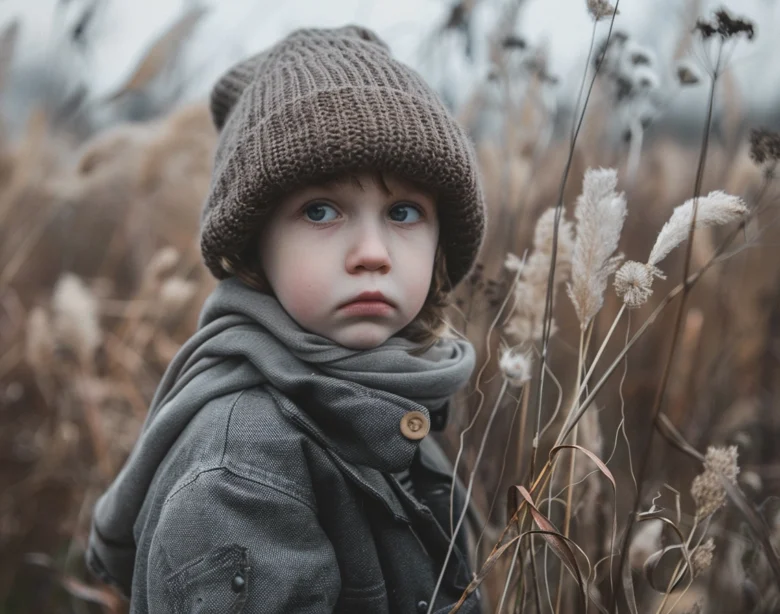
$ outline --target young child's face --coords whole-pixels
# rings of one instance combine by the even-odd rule
[[[412,321],[422,308],[429,290],[439,233],[439,226],[435,202],[431,197],[398,178],[385,175],[389,196],[370,174],[356,173],[357,185],[348,178],[338,183],[304,187],[290,194],[282,201],[265,227],[260,238],[259,254],[264,274],[284,309],[304,328],[352,349],[368,349],[380,345]],[[362,293],[379,291],[391,304],[343,306]]]

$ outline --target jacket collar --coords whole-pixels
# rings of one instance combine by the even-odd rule
[[[300,428],[306,432],[321,445],[349,463],[369,467],[380,472],[397,472],[409,468],[420,441],[411,440],[404,436],[401,429],[401,422],[410,411],[419,411],[430,421],[430,412],[423,406],[398,397],[393,398],[383,395],[340,395],[337,406],[314,399],[281,393],[272,386],[266,386],[269,392],[283,413]]]

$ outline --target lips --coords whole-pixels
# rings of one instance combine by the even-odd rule
[[[341,304],[340,307],[345,307],[352,304],[359,303],[384,303],[393,307],[395,307],[394,303],[380,292],[376,291],[371,291],[367,292],[364,292],[356,296]]]

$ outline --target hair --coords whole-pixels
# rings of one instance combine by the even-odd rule
[[[425,302],[416,317],[396,335],[411,341],[417,345],[410,353],[414,355],[422,354],[442,339],[449,328],[445,313],[452,301],[452,285],[448,275],[445,253],[440,242],[435,253],[431,283]],[[251,288],[273,296],[273,290],[263,273],[256,244],[250,244],[241,253],[220,259],[223,269]],[[361,189],[362,185],[354,174],[324,177],[316,183],[324,185],[338,185],[350,182]],[[379,188],[387,195],[391,194],[382,171],[374,170],[369,173]],[[404,181],[435,197],[435,193],[429,187],[404,177]]]

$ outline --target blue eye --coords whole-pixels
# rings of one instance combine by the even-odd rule
[[[418,208],[412,205],[404,204],[395,206],[390,212],[390,216],[393,221],[410,223],[418,221],[422,216]]]
[[[333,220],[336,216],[329,219],[325,219],[327,215],[327,209],[335,213],[335,209],[331,206],[323,203],[317,203],[307,206],[304,212],[308,220],[314,222],[328,222]]]

